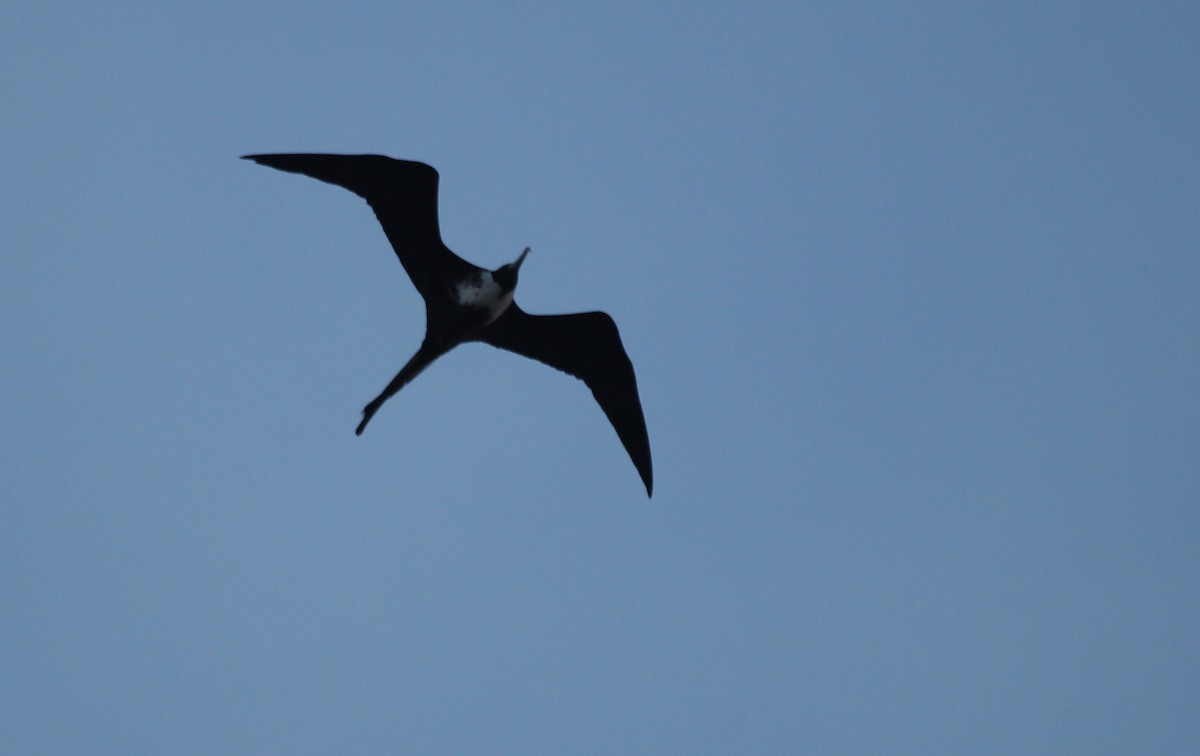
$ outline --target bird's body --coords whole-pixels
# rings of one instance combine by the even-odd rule
[[[645,484],[648,495],[652,493],[652,469],[649,442],[632,365],[624,349],[616,325],[606,313],[596,312],[543,316],[528,315],[513,300],[519,269],[530,250],[526,247],[517,260],[492,272],[470,264],[449,250],[441,240],[437,208],[438,173],[429,165],[377,155],[265,154],[244,157],[275,169],[301,174],[344,187],[364,198],[372,207],[405,270],[426,303],[426,335],[418,351],[375,399],[366,405],[356,433],[360,435],[383,403],[419,374],[429,364],[461,343],[477,340],[542,362],[584,381],[611,422]]]
[[[486,310],[488,324],[495,321],[513,301],[513,290],[506,291],[495,279],[490,271],[483,271],[476,275],[460,281],[455,285],[454,296],[460,305]]]

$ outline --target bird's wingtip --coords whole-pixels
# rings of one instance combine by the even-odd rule
[[[364,408],[362,418],[355,431],[356,436],[361,436],[363,433],[366,427],[372,418],[377,408],[372,408],[369,404],[368,407]]]

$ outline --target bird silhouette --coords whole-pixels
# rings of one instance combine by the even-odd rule
[[[427,164],[374,155],[302,154],[255,154],[242,157],[279,170],[306,175],[345,188],[368,201],[400,261],[426,305],[426,331],[421,346],[378,396],[365,405],[356,433],[360,435],[381,406],[435,360],[461,343],[478,341],[534,359],[582,380],[588,386],[618,435],[651,497],[653,486],[651,452],[634,370],[612,317],[602,312],[531,316],[512,301],[520,269],[530,251],[527,246],[515,261],[490,272],[466,261],[447,248],[441,238],[437,208],[438,172]]]

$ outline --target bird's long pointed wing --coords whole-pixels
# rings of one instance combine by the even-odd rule
[[[617,328],[611,317],[601,312],[539,316],[526,314],[513,302],[500,318],[476,337],[486,343],[539,361],[582,380],[590,389],[616,431],[645,484],[648,495],[652,495],[653,479],[650,446],[633,367],[624,348]]]
[[[450,283],[480,270],[457,256],[442,243],[438,217],[438,172],[430,166],[419,162],[399,160],[379,155],[296,154],[256,154],[243,157],[257,163],[284,171],[302,174],[348,189],[366,200],[374,211],[398,257],[414,285],[425,298],[446,296]]]

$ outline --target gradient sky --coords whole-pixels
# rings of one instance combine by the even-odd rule
[[[7,3],[0,12],[0,119],[3,364],[0,377],[0,753],[1196,753],[1200,737],[1200,17],[1196,3],[729,3],[513,3]],[[476,344],[445,356],[384,407],[361,439],[353,434],[361,410],[419,345],[424,309],[366,205],[347,191],[238,160],[240,154],[274,151],[376,152],[429,162],[440,170],[443,237],[465,259],[496,268],[532,245],[516,298],[531,313],[603,309],[615,317],[637,371],[656,464],[653,500],[584,385],[538,364]]]

